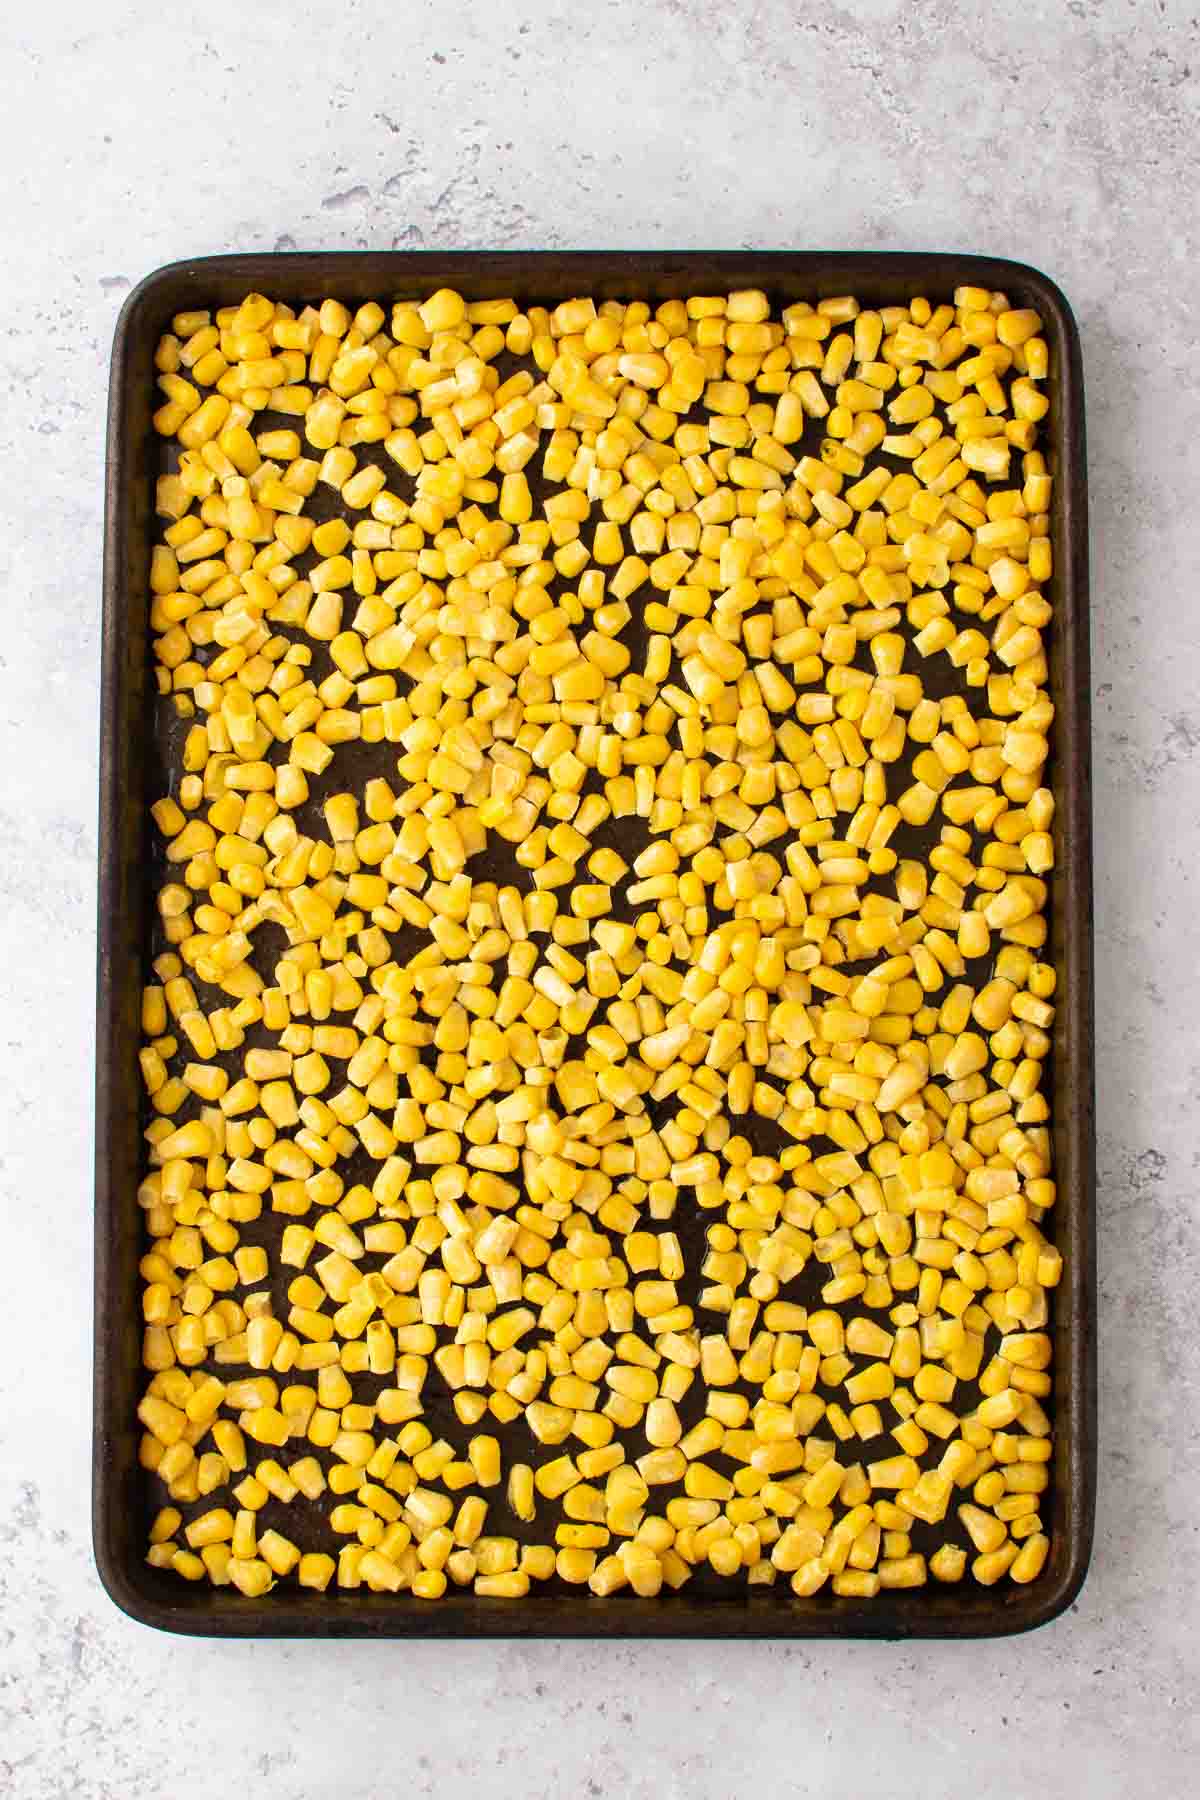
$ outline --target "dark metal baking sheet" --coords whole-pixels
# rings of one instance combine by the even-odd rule
[[[1026,1631],[1059,1615],[1080,1591],[1090,1555],[1096,1479],[1096,1387],[1090,725],[1087,510],[1081,357],[1077,329],[1064,295],[1043,274],[1020,263],[952,254],[808,252],[375,252],[231,255],[174,263],[147,277],[130,295],[118,320],[112,357],[107,448],[99,826],[96,1119],[93,1524],[98,1573],[115,1604],[146,1625],[207,1636],[626,1636],[968,1638]],[[143,1220],[136,1198],[142,1150],[138,1061],[140,992],[152,918],[147,804],[158,797],[147,623],[153,485],[162,448],[152,429],[155,344],[176,311],[229,305],[253,289],[298,306],[332,295],[354,304],[454,287],[471,299],[500,296],[550,303],[576,294],[651,300],[758,285],[779,302],[851,293],[867,304],[892,304],[920,292],[938,302],[964,283],[999,289],[1041,313],[1051,354],[1048,452],[1054,472],[1051,690],[1056,709],[1050,781],[1057,799],[1050,953],[1060,978],[1052,1064],[1057,1200],[1052,1223],[1066,1269],[1053,1303],[1055,1440],[1048,1563],[1035,1583],[883,1591],[873,1599],[792,1596],[786,1581],[766,1590],[682,1591],[646,1601],[626,1591],[602,1599],[557,1585],[511,1602],[451,1589],[439,1603],[361,1590],[318,1594],[284,1584],[260,1601],[180,1578],[145,1564],[150,1480],[138,1466],[136,1406],[141,1386],[139,1280]]]

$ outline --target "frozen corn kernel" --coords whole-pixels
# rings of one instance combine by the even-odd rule
[[[646,1599],[709,1578],[871,1603],[883,1589],[1038,1579],[1048,1559],[1055,1201],[1047,1078],[1059,995],[1046,948],[1055,857],[1050,678],[1052,476],[1042,449],[1050,355],[1037,311],[980,288],[876,308],[746,289],[650,304],[570,296],[549,308],[443,290],[392,304],[283,306],[263,295],[175,319],[157,357],[156,434],[170,447],[157,488],[149,620],[160,705],[181,725],[169,789],[151,810],[165,865],[141,1010],[145,1101],[142,1464],[154,1493],[153,1565],[264,1597],[278,1582],[440,1601],[453,1590],[518,1601],[543,1581]]]

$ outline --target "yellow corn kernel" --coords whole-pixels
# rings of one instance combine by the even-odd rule
[[[850,295],[776,310],[759,289],[650,306],[569,298],[549,310],[440,292],[416,302],[280,309],[264,296],[176,318],[159,348],[157,430],[180,444],[179,473],[161,478],[150,585],[156,688],[184,725],[177,782],[153,810],[170,869],[155,914],[164,944],[142,996],[146,1093],[143,1460],[168,1490],[150,1553],[182,1576],[266,1593],[277,1574],[440,1599],[450,1583],[513,1598],[548,1577],[651,1597],[703,1565],[726,1578],[855,1596],[964,1576],[957,1546],[912,1553],[913,1520],[939,1527],[957,1497],[979,1580],[1034,1580],[1047,1554],[1038,1512],[1051,1452],[1049,1294],[1064,1272],[1045,1220],[1055,1202],[1047,1094],[1056,982],[1043,956],[1053,844],[1050,549],[1053,482],[1039,446],[1049,356],[1036,312],[971,287],[864,312]],[[329,1487],[338,1559],[255,1527],[263,1506]],[[538,1546],[485,1535],[486,1493],[502,1479],[515,1516],[553,1515]],[[494,1429],[523,1420],[546,1454],[504,1470]],[[451,1389],[455,1420],[439,1440],[420,1421],[431,1372]],[[847,1466],[841,1447],[888,1433],[898,1453]],[[779,1298],[810,1264],[819,1269],[820,1306]],[[520,888],[489,878],[498,842],[528,873]],[[277,1251],[241,1240],[267,1212],[283,1215]],[[404,472],[402,494],[358,447],[372,442]],[[696,1211],[711,1213],[698,1261],[682,1250]],[[799,456],[805,418],[824,419],[819,454]],[[293,415],[295,429],[255,429],[264,408]],[[641,604],[648,638],[637,652],[626,629]]]

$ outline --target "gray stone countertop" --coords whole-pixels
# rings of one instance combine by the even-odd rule
[[[1200,1490],[1196,1113],[1200,1090],[1200,739],[1198,202],[1200,23],[1190,0],[1029,0],[1021,6],[882,0],[536,4],[289,0],[207,10],[140,0],[60,0],[0,17],[0,1076],[0,1207],[6,1250],[0,1302],[0,1791],[19,1800],[65,1796],[379,1800],[393,1794],[706,1800],[791,1794],[1014,1800],[1085,1789],[1097,1800],[1184,1793],[1196,1781]],[[1092,1575],[1071,1614],[1028,1639],[969,1645],[208,1643],[160,1637],[123,1619],[98,1588],[89,1543],[92,992],[100,546],[105,382],[113,322],[129,285],[163,261],[223,249],[467,246],[959,248],[1012,256],[1044,267],[1064,286],[1083,330],[1092,509],[1097,857],[1101,1443],[1098,1531]]]

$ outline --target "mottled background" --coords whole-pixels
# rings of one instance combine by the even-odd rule
[[[1195,1776],[1200,1491],[1195,1130],[1200,1070],[1196,855],[1200,840],[1200,613],[1198,609],[1197,12],[1186,0],[757,4],[697,0],[417,4],[396,0],[276,0],[208,8],[146,0],[62,0],[0,9],[0,462],[0,1217],[0,1793],[24,1800],[65,1796],[285,1800],[336,1795],[712,1797],[786,1793],[1015,1799],[1083,1785],[1094,1798],[1185,1793]],[[854,247],[983,250],[1039,263],[1063,285],[1082,325],[1088,398],[1094,558],[1102,1392],[1100,1512],[1093,1574],[1071,1615],[1029,1639],[970,1646],[212,1644],[159,1637],[123,1619],[98,1588],[88,1537],[93,911],[103,404],[112,326],[128,286],[164,260],[223,249],[422,246]]]

